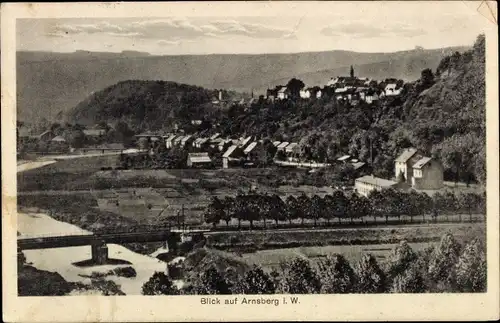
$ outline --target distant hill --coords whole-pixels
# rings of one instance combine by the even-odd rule
[[[232,55],[218,55],[153,56],[146,53],[130,51],[119,53],[79,51],[72,53],[32,52],[17,52],[17,92],[18,118],[23,121],[29,120],[35,122],[43,118],[55,119],[71,109],[94,92],[125,80],[165,80],[195,85],[211,89],[223,88],[249,92],[253,89],[256,94],[263,93],[267,87],[283,83],[293,77],[303,78],[306,84],[322,85],[335,75],[347,73],[349,66],[354,64],[357,75],[376,78],[394,77],[409,80],[417,79],[424,67],[436,68],[441,58],[455,51],[464,51],[466,47],[427,50],[420,49],[390,53],[361,53],[346,51],[313,52],[288,54]]]
[[[195,86],[163,81],[152,81],[130,80],[117,83],[91,95],[81,102],[74,108],[67,111],[66,117],[71,122],[89,126],[103,121],[108,123],[125,122],[135,130],[156,130],[163,129],[175,123],[189,123],[191,119],[200,119],[211,114],[214,110],[211,103],[213,97],[217,96],[217,91],[209,90]]]

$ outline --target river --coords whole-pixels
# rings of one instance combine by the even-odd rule
[[[136,277],[130,278],[108,275],[104,279],[115,282],[126,295],[140,295],[142,286],[156,271],[168,273],[167,264],[153,257],[136,253],[120,245],[108,244],[109,258],[123,260],[130,264],[96,266],[86,267],[77,266],[74,264],[91,258],[91,247],[87,246],[33,250],[23,250],[27,262],[37,269],[59,273],[67,282],[79,282],[90,285],[90,279],[82,276],[88,276],[94,273],[105,273],[116,268],[130,266],[134,268],[137,273]],[[18,231],[21,237],[50,236],[64,234],[74,235],[88,233],[88,232],[76,226],[56,220],[45,214],[30,210],[18,211]]]

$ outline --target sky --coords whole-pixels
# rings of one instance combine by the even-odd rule
[[[420,13],[418,7],[406,12],[386,10],[370,10],[362,7],[358,12],[337,10],[328,13],[280,16],[276,14],[237,16],[219,15],[205,16],[182,16],[135,18],[66,18],[18,19],[16,24],[17,50],[68,52],[79,50],[120,52],[126,50],[146,52],[156,55],[206,54],[219,53],[282,53],[339,50],[351,50],[361,52],[389,52],[414,49],[417,45],[427,49],[453,46],[472,45],[477,35],[481,33],[484,25],[484,19],[478,19],[478,13],[466,7],[449,14],[423,7]]]

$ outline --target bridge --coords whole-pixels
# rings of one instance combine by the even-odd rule
[[[193,235],[202,234],[210,230],[193,230],[171,229],[164,229],[164,230],[133,232],[88,233],[83,233],[68,235],[35,236],[31,237],[18,237],[17,241],[18,251],[38,249],[59,248],[91,245],[91,249],[92,261],[97,265],[106,263],[108,256],[108,251],[107,244],[145,243],[150,242],[165,242],[169,245],[174,246],[185,237],[192,237]]]

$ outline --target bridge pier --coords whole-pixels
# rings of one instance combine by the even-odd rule
[[[106,263],[108,259],[108,248],[104,240],[98,240],[91,243],[91,251],[92,261],[93,263],[98,265],[102,265]]]

